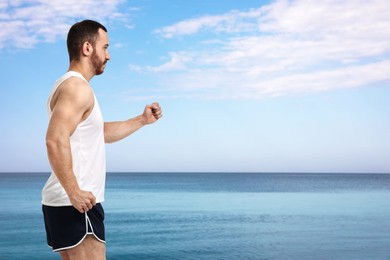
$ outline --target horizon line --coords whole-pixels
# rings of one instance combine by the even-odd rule
[[[142,173],[146,174],[153,173],[163,174],[166,173],[173,173],[192,174],[196,173],[213,174],[227,173],[246,174],[298,174],[296,173],[303,174],[390,174],[390,172],[339,172],[305,171],[257,171],[106,171],[106,174],[129,174]],[[0,171],[0,174],[23,174],[27,173],[36,174],[51,174],[51,171]]]

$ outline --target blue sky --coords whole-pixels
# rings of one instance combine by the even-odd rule
[[[54,81],[68,69],[68,60],[65,42],[67,31],[72,24],[82,19],[92,19],[102,22],[108,29],[111,58],[103,75],[95,77],[91,82],[97,96],[106,121],[123,120],[141,114],[145,105],[157,100],[164,109],[164,118],[157,123],[146,127],[124,141],[107,146],[107,171],[212,171],[297,172],[390,172],[390,21],[388,17],[390,4],[387,0],[364,1],[355,0],[337,1],[235,1],[231,0],[187,1],[164,0],[104,1],[9,0],[0,2],[0,114],[2,118],[0,132],[0,171],[49,171],[45,147],[45,134],[47,123],[45,103]]]

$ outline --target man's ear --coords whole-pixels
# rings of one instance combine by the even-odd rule
[[[89,56],[93,53],[93,49],[92,45],[88,42],[84,42],[83,46],[82,47],[82,52],[83,56]]]

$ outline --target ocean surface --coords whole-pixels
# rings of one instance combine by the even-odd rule
[[[107,173],[106,200],[103,204],[106,216],[107,259],[233,259],[390,259],[390,174],[324,174],[292,173]],[[41,190],[49,174],[45,173],[0,173],[0,259],[59,259],[58,254],[54,253],[47,247],[41,209]]]

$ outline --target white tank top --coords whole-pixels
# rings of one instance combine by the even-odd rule
[[[92,111],[88,117],[82,122],[78,124],[70,139],[73,167],[73,171],[77,179],[80,189],[92,192],[96,198],[96,203],[104,202],[104,197],[106,170],[104,132],[104,123],[96,97],[94,95],[94,106]],[[42,204],[49,206],[71,206],[70,201],[65,191],[58,180],[53,170],[43,189],[42,194]],[[52,113],[50,106],[51,100],[58,87],[66,80],[71,77],[78,77],[88,82],[81,74],[70,70],[56,81],[47,102],[47,107],[50,119]]]

